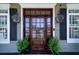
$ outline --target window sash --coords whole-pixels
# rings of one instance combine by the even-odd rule
[[[8,10],[0,10],[0,40],[3,40],[8,38],[8,31],[7,33],[8,29],[7,27],[8,23],[7,25],[8,15]]]
[[[8,12],[8,10],[0,10],[0,13],[4,14],[3,13],[7,14]]]

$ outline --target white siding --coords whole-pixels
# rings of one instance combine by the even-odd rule
[[[9,4],[0,4],[0,9],[7,9],[8,10],[10,6]]]

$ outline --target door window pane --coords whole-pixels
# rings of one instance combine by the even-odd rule
[[[36,34],[36,31],[32,31],[32,33]]]
[[[30,18],[26,17],[25,20],[25,35],[28,39],[29,35],[29,30],[30,24],[29,26],[30,20]]]
[[[51,36],[51,32],[47,32],[47,36],[50,37]]]
[[[43,22],[42,24],[41,22],[41,26],[43,29],[45,24]]]
[[[40,21],[40,18],[37,18],[37,23],[41,22]]]
[[[36,22],[38,20],[36,18],[32,18],[32,22]]]
[[[29,23],[26,23],[26,27],[29,27]]]
[[[51,18],[49,16],[47,19],[47,23],[50,23],[51,22]]]
[[[40,22],[39,24],[38,22],[36,26],[40,28]]]
[[[29,38],[29,32],[28,34],[27,31],[25,36],[28,38]]]
[[[51,27],[51,23],[47,23],[47,27]]]
[[[43,22],[45,21],[44,18],[40,18],[42,23]]]
[[[36,34],[32,34],[32,38],[36,38]]]
[[[29,27],[26,27],[26,31],[29,30]]]
[[[32,38],[38,39],[39,38],[39,39],[43,39],[45,35],[45,30],[47,30],[46,34],[47,33],[48,36],[47,37],[49,37],[51,35],[51,20],[50,17],[47,17],[47,19],[45,19],[44,17],[32,17],[32,18],[30,18],[31,20],[29,20],[29,18],[26,19],[29,20],[29,21],[26,22],[26,28],[25,29],[26,29],[26,37],[29,37],[31,35],[32,36]],[[30,29],[30,26],[32,27],[32,29]],[[45,24],[48,25],[45,27]],[[30,30],[31,30],[31,34],[30,34]],[[31,21],[33,22],[30,24]],[[45,22],[45,20],[48,20]],[[48,22],[46,23],[46,22]],[[46,28],[47,27],[47,28]]]
[[[29,22],[30,19],[29,18],[25,18],[25,22]]]
[[[36,23],[32,23],[33,26],[36,26]]]

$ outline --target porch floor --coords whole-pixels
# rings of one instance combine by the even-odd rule
[[[71,55],[75,54],[79,54],[79,43],[67,43],[66,40],[60,40],[60,43],[61,49],[59,53],[60,55],[69,54],[73,54]],[[19,52],[17,50],[16,45],[16,41],[11,41],[11,43],[9,44],[0,44],[0,54],[19,54]],[[30,51],[29,54],[51,54],[46,51],[40,51],[38,52],[34,51]]]

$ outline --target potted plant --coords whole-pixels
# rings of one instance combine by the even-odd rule
[[[59,50],[60,50],[59,39],[55,37],[50,37],[48,42],[48,46],[49,50],[50,51],[54,54],[58,54]]]
[[[23,39],[21,39],[17,41],[16,46],[17,44],[17,49],[20,53],[25,54],[27,51],[29,44],[29,42],[27,38]]]

